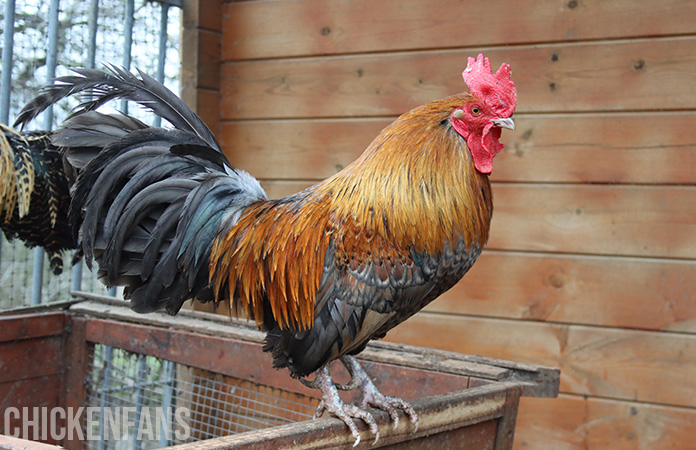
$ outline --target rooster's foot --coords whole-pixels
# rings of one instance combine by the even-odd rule
[[[315,372],[316,379],[311,382],[300,378],[302,383],[311,388],[318,388],[322,393],[322,399],[314,416],[315,418],[320,417],[327,411],[342,420],[350,430],[355,439],[354,447],[358,445],[360,441],[360,433],[354,419],[362,419],[368,426],[371,432],[375,437],[375,444],[379,438],[379,428],[373,416],[363,408],[357,406],[344,403],[338,393],[337,387],[332,378],[326,365]]]
[[[393,429],[397,428],[399,420],[397,408],[403,410],[413,425],[417,428],[418,420],[417,414],[411,405],[407,402],[400,398],[391,396],[386,396],[381,393],[358,362],[354,356],[344,355],[341,360],[351,376],[351,381],[345,386],[341,385],[335,386],[339,389],[346,390],[355,388],[359,388],[362,394],[360,404],[363,409],[370,407],[381,409],[387,412],[394,423]]]

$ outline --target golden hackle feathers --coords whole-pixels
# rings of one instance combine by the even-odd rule
[[[488,235],[488,223],[492,210],[488,179],[476,171],[465,143],[449,126],[448,116],[456,107],[474,99],[470,95],[462,94],[427,104],[408,112],[382,131],[359,159],[338,174],[323,183],[317,188],[331,190],[336,214],[353,218],[366,229],[366,233],[389,237],[391,242],[403,243],[416,251],[436,255],[444,249],[446,244],[454,245],[459,237],[463,237],[468,247],[475,242],[486,242]]]
[[[449,116],[455,108],[474,99],[469,94],[463,94],[427,104],[404,114],[377,137],[360,158],[332,177],[298,194],[282,200],[261,202],[248,208],[235,226],[216,240],[211,256],[210,279],[218,298],[227,295],[236,310],[262,324],[264,319],[264,301],[270,306],[271,313],[282,329],[305,330],[313,325],[316,295],[324,270],[324,256],[332,240],[337,264],[357,265],[376,262],[380,267],[378,276],[387,276],[389,262],[410,257],[412,251],[437,256],[463,238],[467,246],[482,246],[487,240],[492,207],[490,187],[487,177],[476,171],[465,142],[449,125]]]

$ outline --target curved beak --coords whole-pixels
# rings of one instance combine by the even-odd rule
[[[512,130],[515,130],[515,124],[512,118],[495,118],[497,119],[492,119],[491,121],[495,126]]]

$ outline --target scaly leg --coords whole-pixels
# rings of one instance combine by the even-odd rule
[[[408,416],[410,421],[417,427],[418,417],[412,406],[401,398],[383,395],[377,388],[354,356],[344,355],[340,359],[348,371],[351,376],[351,381],[345,386],[336,386],[340,388],[350,389],[358,387],[362,394],[360,405],[364,410],[371,406],[386,411],[390,416],[394,424],[394,430],[398,425],[398,415],[397,408],[401,409]]]
[[[398,415],[397,408],[402,409],[416,427],[418,419],[417,413],[409,403],[397,397],[385,396],[380,392],[353,356],[342,356],[341,360],[351,376],[351,381],[347,385],[335,384],[326,365],[315,372],[315,379],[311,381],[299,379],[307,387],[319,389],[322,393],[322,398],[314,417],[321,417],[326,410],[340,419],[348,426],[356,440],[353,446],[357,446],[360,441],[360,435],[354,419],[362,419],[368,426],[375,438],[373,445],[379,441],[379,429],[373,415],[366,410],[370,406],[384,410],[389,414],[394,423],[394,430],[398,425]],[[362,394],[359,407],[354,405],[345,404],[338,394],[338,390],[350,390],[358,387]]]
[[[374,418],[369,412],[354,405],[347,404],[343,402],[338,393],[337,387],[332,379],[327,366],[324,366],[315,372],[315,378],[312,382],[302,379],[299,380],[308,387],[319,389],[322,393],[322,399],[314,416],[316,418],[322,416],[327,411],[340,419],[347,425],[355,439],[354,447],[360,442],[360,434],[354,419],[362,419],[369,427],[371,432],[376,436],[375,444],[379,438],[379,428]]]

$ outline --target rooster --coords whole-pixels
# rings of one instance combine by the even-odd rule
[[[481,55],[470,59],[463,76],[470,92],[437,100],[409,111],[383,130],[357,160],[327,180],[289,197],[270,201],[255,178],[229,164],[211,131],[182,101],[149,76],[113,67],[103,70],[78,69],[75,75],[60,78],[26,106],[18,122],[25,123],[51,104],[74,93],[90,94],[55,135],[52,143],[66,149],[66,158],[80,173],[74,188],[69,219],[87,262],[98,261],[98,277],[108,286],[121,285],[134,310],[143,313],[163,309],[175,315],[186,300],[229,301],[231,312],[251,319],[267,332],[264,349],[272,354],[274,368],[288,368],[291,375],[323,393],[317,416],[327,411],[343,420],[359,443],[356,420],[363,419],[378,440],[378,427],[367,407],[386,410],[396,425],[400,409],[416,425],[418,416],[408,402],[381,394],[355,358],[370,340],[381,337],[454,285],[475,262],[487,240],[492,213],[492,196],[488,178],[494,157],[503,147],[499,140],[502,128],[515,129],[511,117],[516,106],[516,92],[507,63],[493,74],[489,60]],[[117,97],[139,103],[170,122],[174,129],[150,128],[130,117],[105,115],[94,110]],[[327,365],[338,358],[352,376],[348,385],[335,385]],[[343,403],[336,389],[360,388],[360,406]],[[83,151],[81,147],[101,147],[101,152]]]
[[[68,182],[64,171],[62,154],[57,147],[52,144],[50,132],[41,131],[25,132],[21,133],[1,123],[0,125],[0,226],[8,240],[18,237],[30,247],[39,246],[44,248],[49,259],[51,271],[58,276],[63,271],[62,251],[76,248],[68,223],[68,212],[70,201]]]

